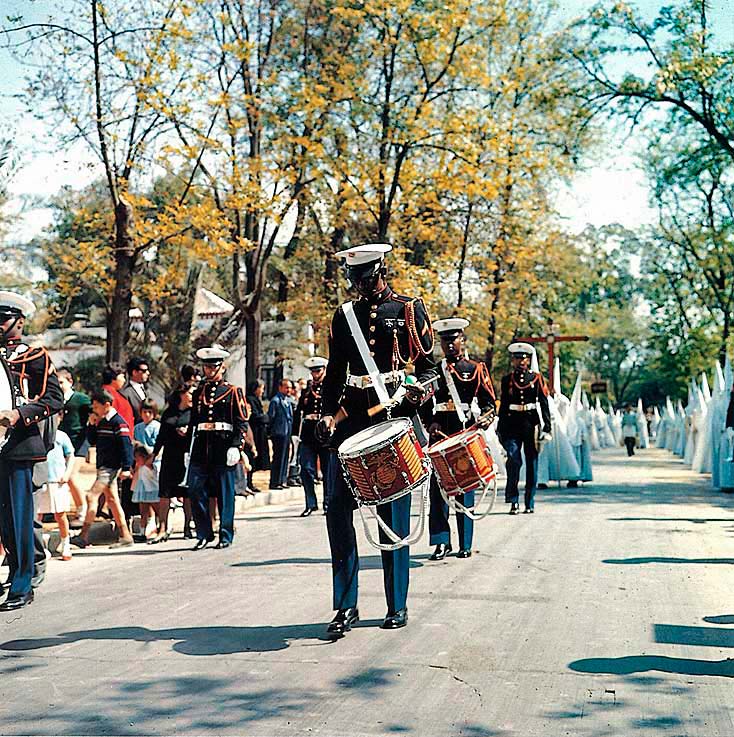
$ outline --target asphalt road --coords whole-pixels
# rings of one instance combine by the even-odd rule
[[[728,660],[734,646],[734,498],[709,490],[707,479],[692,474],[667,453],[653,448],[628,461],[619,450],[596,454],[596,482],[582,489],[539,492],[536,515],[507,516],[504,505],[477,526],[473,558],[429,562],[427,540],[413,549],[408,627],[393,632],[378,629],[385,612],[379,556],[361,539],[360,609],[364,621],[336,643],[325,639],[325,623],[332,617],[330,565],[324,517],[299,518],[301,502],[256,509],[240,518],[235,547],[191,553],[189,540],[119,551],[96,548],[76,553],[72,562],[51,561],[48,578],[31,607],[0,617],[0,733],[41,735],[226,734],[261,735],[520,735],[676,735],[712,737],[733,735],[734,660]]]

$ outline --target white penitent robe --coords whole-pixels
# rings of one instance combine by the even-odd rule
[[[616,447],[616,441],[611,428],[609,424],[607,415],[601,405],[601,401],[598,396],[594,413],[597,420],[597,430],[600,435],[600,441],[603,447]]]
[[[621,422],[621,418],[609,403],[608,407],[607,418],[616,446],[622,446],[624,442],[623,439],[623,434]]]
[[[496,430],[499,418],[495,418],[494,422],[484,433],[494,462],[495,472],[500,476],[506,477],[506,453],[499,440]]]
[[[714,439],[718,437],[717,449],[718,449],[717,465],[716,469],[712,469],[712,482],[715,487],[724,490],[730,491],[734,490],[734,439],[726,427],[727,414],[731,404],[734,400],[732,393],[732,386],[734,382],[731,362],[727,356],[726,364],[721,379],[723,390],[718,393],[719,400],[716,406],[716,427],[713,431]]]
[[[673,451],[677,456],[684,457],[686,443],[688,432],[688,428],[687,417],[681,401],[679,399],[676,411],[676,428],[675,445]]]
[[[684,463],[689,466],[692,466],[693,458],[698,440],[699,426],[701,407],[700,408],[701,400],[697,386],[692,382],[689,388],[688,399],[688,403],[685,410],[686,422],[686,437],[683,456]]]
[[[568,438],[573,450],[579,469],[579,476],[578,480],[588,482],[593,480],[593,474],[591,452],[591,431],[593,427],[593,420],[590,410],[583,406],[581,390],[581,375],[579,373],[571,399],[566,420]]]
[[[658,428],[660,424],[661,418],[659,410],[656,405],[653,410],[652,418],[650,424],[650,440],[653,441],[653,440],[657,441],[657,436]],[[654,443],[657,445],[657,442]]]
[[[548,397],[552,424],[552,436],[551,440],[543,444],[538,459],[538,483],[546,484],[551,481],[572,480],[579,480],[579,469],[577,461],[566,433],[566,424],[559,409],[559,403],[569,404],[568,398],[558,394],[554,397]]]
[[[642,449],[648,448],[650,444],[649,434],[648,430],[647,419],[644,409],[642,399],[639,397],[637,405],[637,416],[639,431],[639,447]]]
[[[712,398],[705,372],[702,376],[699,395],[700,411],[697,421],[697,431],[698,435],[692,462],[692,471],[699,473],[710,473],[712,466],[711,424],[709,414],[711,410]]]

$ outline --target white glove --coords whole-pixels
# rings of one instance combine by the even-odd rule
[[[230,447],[227,452],[226,461],[227,466],[233,466],[240,462],[241,458],[240,452],[239,448],[234,447]]]
[[[188,452],[184,453],[184,465],[187,469],[188,468],[190,463],[190,454],[191,453]]]

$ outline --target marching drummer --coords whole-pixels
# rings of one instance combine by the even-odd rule
[[[323,387],[323,416],[318,426],[319,435],[331,438],[331,448],[335,449],[346,439],[366,428],[386,420],[393,396],[402,398],[391,410],[391,417],[411,417],[424,446],[428,441],[417,417],[419,407],[432,396],[437,375],[432,355],[433,334],[427,310],[420,299],[397,295],[388,286],[384,256],[393,248],[388,244],[368,244],[345,250],[335,254],[344,259],[347,277],[359,295],[359,300],[340,306],[332,319],[329,346],[329,361]],[[326,486],[328,500],[326,517],[332,558],[334,618],[327,631],[334,636],[342,636],[360,618],[357,607],[359,561],[353,519],[355,501],[343,477],[338,458],[332,457],[329,466],[329,482]],[[409,550],[408,546],[392,551],[381,551],[387,613],[381,628],[394,629],[407,625],[407,597],[409,574]],[[411,494],[407,494],[396,500],[378,505],[378,513],[395,534],[403,538],[409,534]],[[391,542],[380,528],[381,543]]]
[[[525,505],[524,513],[533,513],[536,486],[539,444],[551,434],[551,421],[548,400],[548,389],[541,375],[530,370],[530,362],[534,349],[529,343],[517,342],[510,345],[508,349],[511,357],[512,371],[502,378],[498,425],[497,430],[498,438],[507,452],[507,482],[504,501],[511,504],[510,514],[518,514],[519,477],[524,455],[526,468]]]
[[[444,355],[440,365],[438,386],[435,397],[436,404],[432,423],[429,428],[431,444],[476,424],[487,428],[491,423],[496,411],[494,386],[485,363],[470,359],[466,354],[466,339],[464,330],[470,322],[463,318],[455,317],[435,321],[432,325],[439,338]],[[429,560],[442,560],[452,549],[449,524],[449,506],[441,495],[435,474],[431,478],[429,524],[430,544],[436,546]],[[457,558],[470,558],[473,535],[473,519],[457,510],[456,515],[459,548]],[[470,509],[474,503],[474,490],[458,496],[457,501]]]
[[[46,460],[48,438],[52,433],[44,432],[45,422],[63,408],[63,394],[48,353],[43,347],[30,347],[23,339],[24,322],[36,312],[33,303],[21,295],[7,291],[0,291],[0,357],[10,375],[11,387],[4,387],[14,393],[14,406],[0,408],[0,424],[4,429],[4,437],[0,444],[0,536],[8,554],[10,570],[10,586],[7,599],[0,607],[4,611],[17,610],[31,603],[34,597],[32,586],[35,553],[40,551],[40,560],[44,561],[40,534],[34,530],[33,472],[35,464]]]

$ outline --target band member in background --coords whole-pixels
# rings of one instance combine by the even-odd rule
[[[191,448],[188,469],[188,485],[198,540],[193,550],[201,550],[214,540],[211,517],[209,511],[208,488],[211,484],[216,489],[220,520],[218,549],[228,548],[233,543],[236,466],[242,461],[247,429],[247,407],[242,389],[225,381],[224,360],[231,354],[217,345],[197,350],[196,356],[202,361],[204,379],[194,393],[187,439]]]
[[[41,347],[32,348],[23,341],[24,322],[33,315],[35,308],[32,302],[20,295],[9,291],[0,291],[0,358],[10,372],[15,408],[7,407],[0,410],[0,424],[5,430],[0,451],[0,534],[8,556],[10,585],[6,601],[0,607],[0,611],[20,609],[33,601],[32,579],[34,572],[34,531],[33,468],[36,463],[45,461],[53,433],[42,432],[46,422],[63,407],[63,394],[47,351]]]
[[[388,244],[370,244],[349,249],[336,254],[345,259],[347,277],[361,297],[353,305],[353,311],[366,343],[388,393],[394,393],[403,382],[405,373],[413,371],[417,383],[405,385],[406,395],[392,413],[393,417],[410,417],[416,426],[418,408],[431,397],[436,379],[435,364],[432,357],[433,337],[430,320],[421,299],[396,295],[388,286],[384,255],[392,249]],[[387,416],[384,410],[369,416],[368,410],[379,405],[380,401],[360,350],[349,325],[344,305],[336,310],[332,320],[329,345],[329,359],[323,389],[323,416],[317,429],[321,438],[331,436],[331,448],[336,449],[341,442],[367,427],[384,421]],[[355,501],[344,479],[338,458],[333,455],[328,466],[326,519],[331,551],[333,575],[333,607],[338,611],[327,629],[332,636],[342,636],[358,619],[358,579],[359,561],[353,519]],[[407,596],[409,577],[409,548],[403,547],[394,551],[381,553],[388,612],[381,627],[387,629],[401,628],[407,624]],[[397,535],[404,537],[410,532],[410,497],[409,493],[393,502],[378,505],[378,513]],[[381,542],[389,541],[380,529]]]
[[[439,366],[439,382],[436,391],[434,417],[429,429],[431,443],[437,442],[463,430],[476,423],[488,427],[495,415],[495,394],[489,371],[484,363],[475,361],[466,357],[466,339],[464,330],[469,324],[468,320],[461,318],[449,318],[433,322],[433,327],[440,340],[445,358]],[[430,560],[442,560],[452,549],[450,538],[449,507],[441,494],[435,474],[431,478],[429,524],[430,544],[436,546]],[[457,510],[456,515],[459,548],[457,558],[470,558],[473,535],[473,520]],[[469,509],[474,503],[474,491],[458,496],[458,502]]]
[[[324,475],[328,464],[329,450],[321,444],[316,436],[316,426],[321,417],[322,407],[322,383],[326,373],[327,359],[319,356],[315,356],[306,360],[304,364],[311,372],[311,382],[302,392],[294,416],[294,432],[298,433],[300,439],[299,450],[300,475],[305,494],[305,509],[300,515],[305,518],[318,509],[318,502],[315,491],[315,483],[317,472],[317,463],[319,462]]]
[[[504,501],[511,504],[510,514],[518,514],[519,478],[524,453],[526,472],[525,499],[525,513],[533,513],[537,476],[538,454],[538,443],[551,434],[551,420],[548,402],[548,388],[541,375],[529,369],[533,348],[529,343],[513,343],[508,348],[511,358],[512,372],[503,377],[501,384],[501,396],[497,434],[507,453],[507,482]],[[543,428],[538,434],[536,428]]]

